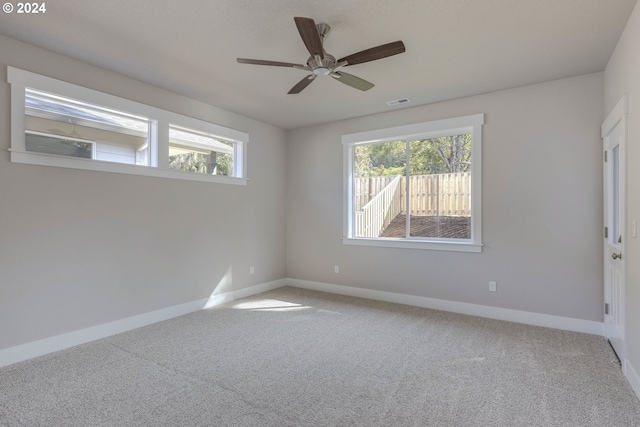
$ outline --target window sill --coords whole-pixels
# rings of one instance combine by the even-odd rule
[[[67,158],[48,154],[13,150],[9,150],[11,154],[11,162],[16,163],[77,169],[134,175],[164,178],[206,182],[211,182],[238,185],[247,185],[248,179],[224,176],[209,175],[171,170],[160,169],[153,167],[141,166],[97,160],[93,160],[77,158]]]
[[[427,250],[454,251],[459,252],[482,253],[482,244],[463,242],[411,240],[406,239],[380,238],[342,238],[343,244],[348,245],[384,247]]]

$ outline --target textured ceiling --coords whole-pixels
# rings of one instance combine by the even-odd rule
[[[0,34],[60,53],[286,129],[383,112],[401,107],[389,107],[385,102],[405,97],[412,101],[403,108],[603,70],[637,0],[312,0],[134,0],[61,0],[48,2],[45,15],[0,14]],[[327,77],[319,77],[299,95],[287,95],[287,91],[304,76],[304,72],[297,69],[237,64],[236,57],[305,63],[308,55],[293,21],[293,16],[304,16],[332,26],[324,44],[325,51],[339,57],[395,40],[405,41],[406,53],[364,64],[355,65],[344,70],[374,83],[375,87],[367,92],[358,91]]]

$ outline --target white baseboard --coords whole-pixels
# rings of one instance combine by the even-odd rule
[[[70,332],[55,336],[0,350],[0,367],[8,365],[99,339],[183,315],[203,309],[277,288],[285,284],[284,279],[257,285],[235,291],[217,294],[210,297],[130,317],[83,329]]]
[[[381,291],[338,285],[295,279],[285,279],[286,284],[291,286],[320,291],[344,295],[422,307],[470,315],[552,328],[604,336],[604,323],[544,314],[466,303]]]
[[[625,360],[625,375],[633,389],[637,397],[640,399],[640,377],[637,372],[627,358]]]

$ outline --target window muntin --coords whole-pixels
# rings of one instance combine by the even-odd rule
[[[170,124],[169,135],[169,168],[182,171],[224,176],[234,176],[234,142],[225,140],[214,135]]]
[[[482,114],[343,136],[345,155],[345,243],[350,244],[456,250],[477,252],[481,251],[480,204],[480,158]]]
[[[19,163],[188,180],[246,185],[246,149],[248,142],[247,133],[83,87],[7,66],[8,81],[11,86],[11,162]],[[233,163],[222,175],[220,165],[215,169],[216,174],[206,173],[185,173],[171,168],[168,159],[170,150],[169,135],[171,124],[199,133],[214,136],[225,147],[214,147],[212,151]],[[199,149],[204,147],[188,146],[180,148]]]

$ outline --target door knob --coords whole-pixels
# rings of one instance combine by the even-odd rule
[[[621,254],[612,253],[612,259],[622,259],[622,254],[620,253]]]

